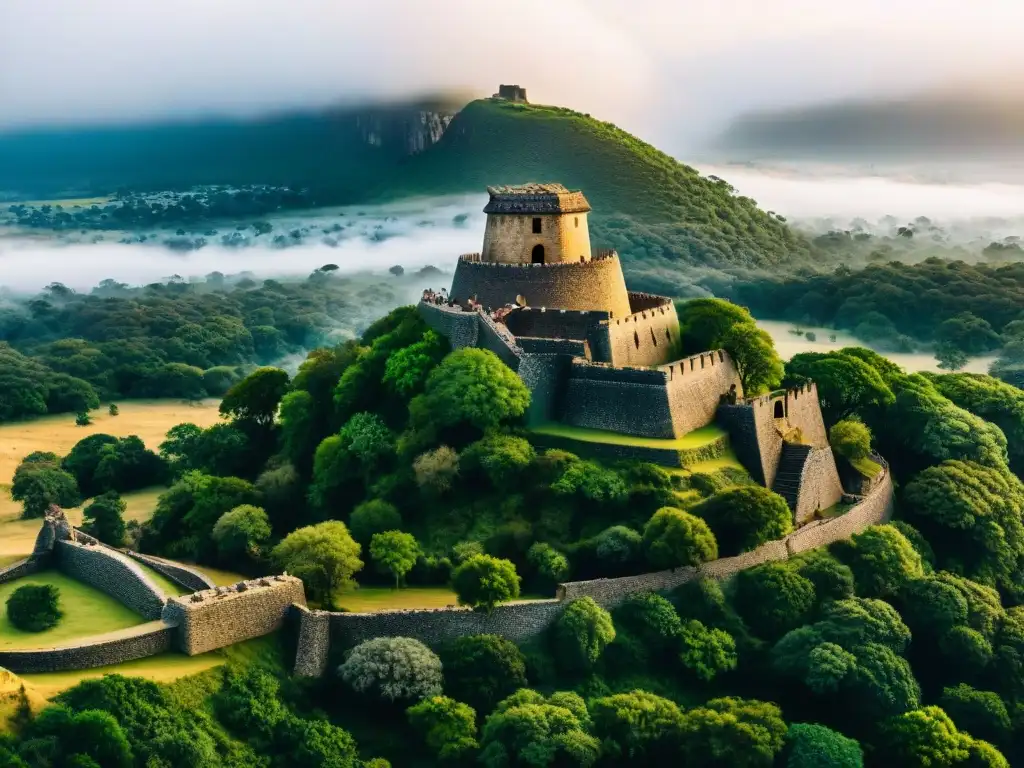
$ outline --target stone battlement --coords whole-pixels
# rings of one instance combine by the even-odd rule
[[[459,255],[459,264],[471,264],[478,267],[493,268],[504,268],[529,270],[534,269],[567,268],[585,268],[593,262],[598,262],[611,259],[618,260],[618,255],[616,251],[607,249],[601,249],[593,252],[590,261],[572,261],[537,263],[513,263],[485,261],[481,253],[472,253]]]
[[[801,396],[810,396],[817,397],[817,393],[816,384],[812,381],[808,381],[803,384],[795,386],[783,391],[777,391],[764,395],[749,398],[745,398],[736,404],[743,405],[761,407],[772,404],[776,401],[782,398],[798,398]]]

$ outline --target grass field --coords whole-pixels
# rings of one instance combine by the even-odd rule
[[[352,612],[371,612],[394,609],[433,608],[442,608],[457,604],[457,596],[451,589],[440,587],[414,587],[397,590],[385,587],[362,587],[356,590],[343,593],[335,599],[338,606]]]
[[[99,591],[55,571],[46,571],[0,585],[0,604],[4,604],[9,596],[20,586],[50,584],[60,589],[60,605],[64,615],[58,626],[39,633],[23,632],[10,624],[5,611],[0,619],[0,650],[46,647],[63,644],[81,638],[124,629],[144,623],[141,617],[114,599]]]
[[[194,404],[179,400],[126,400],[118,403],[120,415],[111,417],[104,407],[92,412],[93,423],[86,427],[75,426],[75,414],[61,414],[24,421],[0,424],[0,484],[9,484],[18,465],[25,456],[34,451],[50,451],[62,456],[67,454],[78,441],[91,434],[105,433],[120,437],[137,434],[150,449],[156,450],[170,428],[180,423],[189,422],[205,427],[219,422],[218,400],[207,400]]]
[[[4,486],[0,490],[0,566],[5,565],[4,560],[14,561],[32,552],[35,540],[41,525],[41,519],[20,520],[21,505],[11,500],[8,487]],[[158,497],[165,489],[160,486],[126,494],[123,497],[127,504],[125,520],[146,521],[152,516]],[[88,501],[81,506],[65,510],[69,520],[75,526],[81,525],[83,510]]]
[[[209,567],[205,565],[199,565],[188,563],[189,565],[202,573],[212,580],[218,586],[229,586],[249,578],[250,577],[234,572]]]
[[[725,430],[713,424],[693,431],[677,439],[647,438],[600,430],[572,426],[559,423],[549,423],[532,428],[532,431],[538,434],[586,442],[628,446],[677,450],[698,448],[718,440],[727,434]]]
[[[190,594],[192,590],[185,589],[179,586],[169,579],[150,567],[136,561],[135,564],[143,570],[163,593],[168,597],[181,596],[181,595]]]

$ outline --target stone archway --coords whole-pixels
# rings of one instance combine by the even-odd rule
[[[533,264],[545,264],[545,250],[543,245],[539,244],[532,249],[531,259]]]

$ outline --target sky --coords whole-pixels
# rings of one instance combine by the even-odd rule
[[[156,2],[129,0],[0,0],[0,129],[59,123],[104,123],[214,114],[244,115],[286,108],[404,97],[452,89],[488,96],[503,81],[524,85],[533,101],[569,106],[608,119],[670,150],[701,140],[744,111],[857,97],[877,97],[959,86],[1013,89],[1024,71],[1024,50],[1015,39],[1024,25],[1024,4],[1018,0],[583,0],[517,0],[511,3],[484,3],[479,0],[188,0]]]

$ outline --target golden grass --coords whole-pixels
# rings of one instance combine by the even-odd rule
[[[212,580],[218,586],[229,586],[248,579],[249,577],[238,573],[214,568],[204,565],[199,565],[191,563],[186,564],[202,573]]]
[[[31,553],[42,521],[38,519],[20,520],[21,505],[10,499],[9,487],[3,485],[0,489],[0,566],[4,565],[4,559],[8,559],[12,562]],[[123,498],[127,504],[125,520],[146,521],[152,516],[158,497],[165,489],[160,486],[125,494]],[[69,520],[75,526],[81,526],[84,507],[89,504],[87,500],[83,505],[65,510]]]
[[[56,571],[46,571],[13,580],[0,586],[0,604],[4,604],[9,596],[18,588],[25,585],[54,585],[60,590],[60,607],[64,614],[57,626],[42,632],[24,632],[14,627],[8,620],[5,609],[0,619],[0,650],[50,647],[64,644],[83,638],[124,629],[144,623],[143,618],[110,596]]]
[[[104,433],[120,437],[136,435],[151,449],[156,450],[171,427],[184,422],[191,422],[205,428],[219,422],[218,401],[212,399],[193,404],[180,400],[126,400],[118,403],[120,415],[111,417],[104,406],[90,413],[94,423],[85,427],[76,426],[74,414],[60,414],[23,421],[0,424],[0,483],[7,484],[11,482],[15,469],[24,457],[33,451],[49,451],[64,457],[78,441],[91,434]]]

